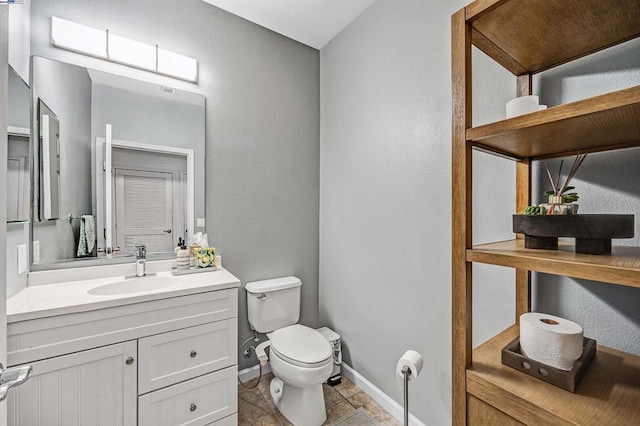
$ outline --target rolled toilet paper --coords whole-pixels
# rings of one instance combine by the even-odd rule
[[[409,376],[409,380],[411,381],[416,379],[420,373],[423,367],[423,359],[421,355],[417,352],[413,350],[407,350],[402,357],[398,361],[396,369],[399,383],[402,383],[404,379],[404,374],[403,376],[402,369],[406,366],[408,366],[411,372]]]
[[[526,114],[540,110],[539,97],[534,95],[527,95],[518,97],[511,100],[506,104],[506,118],[510,118]]]
[[[542,313],[525,313],[520,316],[520,348],[523,355],[531,359],[556,368],[567,371],[571,370],[574,362],[582,355],[583,341],[583,329],[579,324],[563,318]]]

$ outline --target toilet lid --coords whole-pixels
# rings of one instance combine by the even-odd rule
[[[273,332],[270,337],[271,345],[271,349],[286,360],[298,365],[303,364],[309,366],[322,363],[332,357],[331,345],[323,335],[315,330],[302,325],[297,324],[280,329]]]

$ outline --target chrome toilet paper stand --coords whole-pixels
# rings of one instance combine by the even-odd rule
[[[403,375],[404,385],[404,426],[409,426],[409,402],[408,400],[409,396],[409,391],[408,393],[409,388],[408,383],[409,385],[409,377],[411,374],[411,369],[405,365],[401,371]]]

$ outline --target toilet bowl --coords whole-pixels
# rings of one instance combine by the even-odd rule
[[[297,426],[312,426],[321,425],[326,419],[326,413],[322,385],[331,375],[333,368],[333,361],[331,348],[326,339],[317,331],[301,325],[297,324],[275,331],[270,337],[271,346],[269,359],[274,378],[270,386],[271,397],[278,410],[292,423]]]
[[[274,377],[270,384],[270,393],[275,406],[294,426],[320,426],[326,421],[326,413],[322,385],[333,373],[333,356],[331,343],[318,331],[297,323],[299,315],[301,281],[294,276],[248,283],[244,286],[247,291],[247,301],[249,322],[253,330],[267,334],[269,341],[269,361]]]

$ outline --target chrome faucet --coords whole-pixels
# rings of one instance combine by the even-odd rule
[[[146,246],[142,244],[135,246],[136,252],[136,277],[144,277],[146,274]]]

